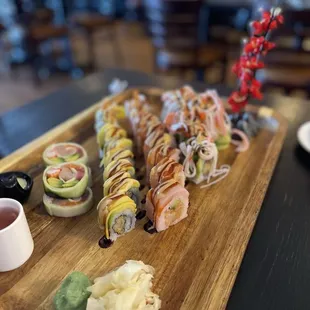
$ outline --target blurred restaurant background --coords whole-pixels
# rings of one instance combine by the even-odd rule
[[[289,0],[285,1],[257,0],[179,0],[4,0],[0,1],[0,114],[38,98],[42,97],[76,79],[80,79],[89,74],[110,67],[114,67],[179,77],[185,80],[197,79],[210,84],[224,83],[229,86],[234,86],[235,81],[231,73],[231,65],[240,53],[242,39],[248,36],[249,22],[254,18],[259,17],[259,7],[267,9],[274,5],[282,7],[286,23],[273,35],[278,47],[267,55],[265,60],[267,68],[257,74],[266,92],[279,92],[285,95],[309,97],[310,92],[310,0]]]

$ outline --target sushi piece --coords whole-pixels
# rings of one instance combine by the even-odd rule
[[[180,185],[184,187],[185,183],[185,175],[183,169],[183,165],[168,157],[164,157],[155,167],[152,168],[150,175],[150,184],[151,188],[156,188],[159,184],[169,180],[173,180],[177,181]]]
[[[115,194],[104,197],[100,202],[97,207],[98,213],[98,223],[100,228],[104,230],[106,238],[115,241],[119,237],[127,233],[132,230],[135,226],[136,218],[136,206],[133,200],[127,196],[123,194]]]
[[[150,150],[147,157],[146,164],[147,180],[149,175],[152,168],[157,164],[164,158],[167,157],[172,159],[177,162],[179,162],[180,156],[181,151],[178,149],[165,144],[158,144]]]
[[[149,134],[147,134],[147,137],[144,143],[143,149],[144,155],[145,160],[146,160],[149,152],[153,147],[160,144],[164,144],[168,145],[173,146],[175,145],[175,141],[172,135],[169,134],[165,132],[164,125],[160,124]]]
[[[78,198],[71,198],[67,199],[54,197],[48,194],[44,194],[43,198],[43,202],[46,210],[51,216],[64,217],[72,217],[81,215],[85,213],[91,209],[93,205],[93,194],[91,189],[87,188],[83,195]]]
[[[129,173],[120,171],[108,179],[104,182],[103,191],[104,196],[108,196],[110,194],[124,194],[133,199],[138,207],[140,206],[140,194],[139,190],[140,184],[136,179],[133,179]]]
[[[154,189],[149,190],[146,199],[146,213],[148,218],[152,221],[155,228],[158,232],[165,230],[171,226],[176,224],[188,216],[187,212],[189,203],[189,195],[188,191],[175,180],[170,180],[165,182],[161,183]]]
[[[107,152],[102,160],[100,164],[100,167],[107,167],[109,163],[110,163],[113,161],[117,161],[121,159],[126,159],[130,161],[133,164],[134,155],[132,151],[124,149],[114,149],[112,150]]]
[[[119,172],[122,171],[123,173],[128,172],[132,178],[135,176],[135,169],[132,164],[132,162],[127,159],[121,159],[119,160],[115,160],[109,163],[105,168],[103,176],[104,181],[106,181],[106,180],[114,175]]]
[[[46,194],[51,193],[63,198],[77,198],[81,197],[84,193],[87,187],[89,179],[89,170],[85,165],[76,163],[65,163],[58,165],[54,166],[50,166],[46,168],[43,174],[43,181]]]
[[[218,151],[215,143],[211,142],[210,138],[206,137],[202,135],[198,135],[198,138],[194,137],[190,139],[186,142],[180,144],[180,148],[183,153],[185,157],[184,164],[183,162],[185,176],[191,181],[198,184],[206,180],[209,181],[215,173],[217,165],[218,157]]]
[[[47,147],[43,153],[43,159],[46,166],[54,165],[63,163],[68,162],[72,162],[81,163],[86,165],[88,160],[87,154],[84,148],[80,145],[75,143],[70,142],[61,143],[53,144]]]
[[[142,116],[136,125],[136,129],[132,131],[135,133],[135,138],[138,150],[142,150],[143,148],[144,143],[147,137],[148,130],[150,126],[153,126],[161,123],[160,122],[159,120],[156,116],[151,113],[147,113]]]
[[[113,150],[114,149],[120,149],[133,151],[133,143],[131,139],[125,138],[121,138],[119,139],[112,139],[106,142],[103,149],[103,153],[105,154],[109,151]]]
[[[127,134],[125,130],[119,126],[115,124],[107,123],[101,128],[97,135],[97,141],[101,150],[102,150],[106,142],[114,138],[118,138],[116,139],[122,138],[126,138],[127,136]]]

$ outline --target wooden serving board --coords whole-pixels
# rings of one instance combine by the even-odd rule
[[[233,146],[225,151],[220,152],[220,162],[230,164],[231,171],[228,177],[212,187],[205,189],[189,183],[190,201],[189,215],[185,220],[163,232],[151,235],[142,230],[146,219],[138,221],[136,229],[121,238],[109,249],[101,249],[97,244],[102,234],[97,224],[97,211],[95,207],[88,214],[75,218],[58,218],[49,216],[45,211],[42,202],[43,191],[42,174],[44,167],[41,156],[45,148],[52,143],[67,141],[73,141],[81,144],[89,153],[89,161],[93,174],[93,189],[96,204],[102,197],[102,172],[99,168],[99,161],[94,128],[94,114],[100,104],[95,104],[4,159],[0,163],[0,171],[22,170],[29,173],[34,179],[34,185],[29,201],[24,206],[26,214],[35,243],[34,251],[29,261],[17,270],[0,274],[0,309],[52,309],[52,300],[56,290],[64,278],[74,270],[82,271],[92,279],[102,275],[130,259],[142,261],[155,267],[154,290],[162,298],[162,309],[191,309],[224,309],[227,302],[243,256],[283,143],[287,126],[283,117],[276,112],[272,115],[278,122],[278,128],[274,131],[264,129],[253,139],[249,150],[241,154],[236,153]],[[159,90],[149,88],[147,92],[154,107],[160,107]],[[124,100],[132,96],[132,89],[118,95],[104,100]]]

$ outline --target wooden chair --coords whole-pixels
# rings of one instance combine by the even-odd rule
[[[164,73],[172,70],[182,74],[189,70],[195,70],[198,79],[203,80],[204,70],[217,61],[223,59],[224,52],[211,45],[204,45],[199,38],[200,15],[202,4],[202,0],[185,0],[181,1],[167,0],[145,0],[144,3],[147,25],[151,36],[154,49],[154,71]]]
[[[265,59],[266,67],[260,77],[263,83],[263,87],[265,90],[276,87],[281,88],[288,94],[294,90],[303,90],[310,98],[310,45],[307,46],[307,42],[310,38],[310,9],[301,11],[285,10],[284,12],[285,24],[280,27],[274,34],[272,39],[278,46],[268,54]]]
[[[95,61],[95,48],[94,33],[102,29],[106,30],[107,41],[111,42],[113,44],[115,61],[119,65],[123,65],[123,56],[119,45],[117,40],[116,23],[113,18],[96,13],[80,13],[82,14],[73,15],[71,18],[72,23],[77,27],[83,30],[86,34],[86,38],[88,43],[89,53],[89,69],[93,70],[96,66]]]
[[[74,68],[71,52],[70,44],[68,36],[68,26],[58,26],[53,24],[53,10],[42,8],[44,9],[39,9],[31,13],[29,23],[26,27],[27,31],[26,38],[27,49],[29,54],[29,59],[33,72],[34,83],[39,85],[42,79],[39,73],[43,70],[55,70],[56,68],[54,59],[61,57],[65,57],[68,63],[67,70],[73,70]],[[42,44],[49,44],[56,40],[63,40],[65,47],[61,49],[50,48],[48,54],[42,54],[41,49]]]

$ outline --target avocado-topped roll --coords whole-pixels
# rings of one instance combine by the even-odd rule
[[[155,167],[152,168],[150,175],[150,184],[151,188],[153,188],[157,187],[159,183],[162,183],[169,180],[173,180],[177,181],[180,185],[184,187],[185,183],[185,177],[183,169],[183,165],[168,157],[164,157]]]
[[[124,173],[127,172],[129,173],[131,177],[134,177],[135,175],[135,169],[133,165],[132,166],[132,162],[127,159],[120,159],[118,160],[114,160],[108,164],[105,168],[103,176],[104,180],[105,181],[120,171]]]
[[[109,178],[104,182],[103,191],[104,196],[108,196],[110,194],[124,194],[128,196],[133,199],[138,206],[139,206],[140,202],[140,195],[139,191],[140,183],[135,179],[133,179],[129,173],[120,171]]]
[[[97,207],[98,213],[98,221],[100,228],[104,230],[106,238],[115,241],[119,237],[125,234],[130,231],[135,227],[136,217],[136,206],[133,200],[127,196],[122,194],[115,194],[104,197],[100,202]]]
[[[106,141],[106,142],[103,149],[104,155],[109,151],[110,151],[114,149],[120,149],[133,151],[133,143],[131,139],[125,138],[120,138],[118,139],[113,139]]]
[[[52,216],[65,217],[72,217],[81,215],[85,213],[92,208],[93,202],[93,195],[91,189],[87,188],[83,195],[78,198],[70,198],[68,199],[51,196],[48,194],[44,194],[43,198],[43,202],[45,206],[46,211]]]
[[[106,142],[114,138],[114,139],[125,138],[127,137],[127,134],[125,130],[119,126],[115,124],[107,123],[101,128],[97,135],[97,141],[101,150],[102,150]]]
[[[107,152],[102,160],[100,164],[100,167],[107,167],[110,162],[118,160],[122,159],[126,159],[133,163],[133,161],[134,155],[132,151],[124,149],[114,149],[112,150]]]
[[[126,115],[125,114],[125,109],[123,105],[119,105],[118,103],[113,102],[112,104],[105,108],[101,108],[96,112],[95,117],[95,128],[98,133],[102,127],[106,124],[109,123],[113,124],[119,122],[119,121],[124,119]]]
[[[85,164],[87,164],[88,158],[87,154],[85,150],[81,145],[75,143],[69,142],[65,142],[67,143],[59,143],[51,145],[45,149],[44,153],[43,154],[43,159],[45,163],[47,166],[51,165],[55,165],[67,162],[75,162]]]
[[[154,226],[158,232],[162,231],[179,222],[183,219],[187,217],[187,213],[189,202],[189,194],[187,190],[176,181],[174,179],[161,183],[154,189],[149,190],[146,201],[146,213],[148,218],[152,221]]]
[[[78,198],[82,196],[86,189],[88,183],[89,175],[89,170],[85,165],[76,163],[66,163],[54,166],[50,166],[46,168],[43,174],[43,181],[46,194],[51,193],[63,198]]]

